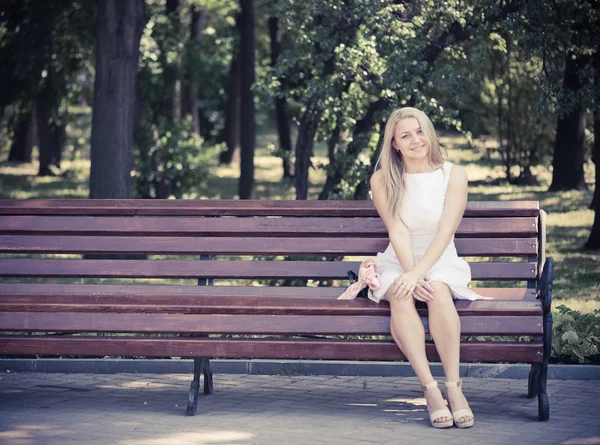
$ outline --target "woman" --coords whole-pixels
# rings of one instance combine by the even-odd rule
[[[462,429],[473,425],[474,417],[462,392],[462,381],[459,377],[460,323],[453,299],[477,299],[481,297],[467,287],[471,277],[469,265],[457,255],[454,243],[454,235],[463,215],[467,200],[467,176],[464,169],[444,161],[433,125],[427,116],[419,110],[407,107],[394,111],[388,119],[381,154],[370,182],[374,204],[388,231],[390,243],[386,251],[377,255],[376,263],[381,285],[370,297],[375,300],[386,299],[391,307],[390,329],[394,340],[410,362],[424,392],[432,425],[437,428],[445,428],[454,425]],[[415,300],[424,302],[428,305],[429,328],[444,369],[449,410],[433,377],[426,357],[424,328],[415,306]]]

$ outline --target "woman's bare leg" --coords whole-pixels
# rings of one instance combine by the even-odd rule
[[[392,337],[400,349],[409,361],[422,386],[434,381],[426,355],[425,346],[425,334],[423,325],[415,307],[414,299],[412,297],[406,300],[399,300],[395,298],[388,299],[387,293],[385,299],[390,303],[391,313],[390,325]],[[433,412],[446,407],[442,394],[438,388],[434,388],[426,391],[426,399],[429,412]],[[446,422],[452,419],[448,417],[440,417],[434,422]]]
[[[438,281],[430,283],[434,290],[433,301],[428,302],[429,324],[429,328],[442,363],[447,382],[457,382],[460,378],[459,370],[460,364],[460,321],[450,290],[446,284]],[[468,404],[464,396],[460,387],[452,387],[446,389],[449,401],[454,410],[468,408]],[[459,419],[460,423],[470,420],[470,415]]]

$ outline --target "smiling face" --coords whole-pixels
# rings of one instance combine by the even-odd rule
[[[416,118],[408,117],[398,121],[395,131],[393,141],[393,148],[401,153],[406,162],[428,160],[431,145],[424,133],[420,123]]]

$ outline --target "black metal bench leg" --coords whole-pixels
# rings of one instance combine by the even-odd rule
[[[194,375],[189,392],[187,409],[185,413],[189,416],[193,416],[196,414],[198,401],[199,391],[200,374],[202,370],[202,358],[194,358]]]
[[[546,390],[547,382],[548,365],[551,353],[552,335],[552,329],[553,323],[551,309],[552,289],[554,266],[554,262],[552,258],[547,258],[541,278],[540,289],[540,297],[544,314],[543,323],[543,342],[544,346],[543,355],[543,363],[539,364],[539,371],[537,381],[538,409],[539,421],[545,421],[549,420],[549,402]]]
[[[201,366],[204,378],[204,394],[212,394],[213,390],[213,376],[210,365],[210,358],[202,358]]]
[[[549,402],[546,390],[547,382],[547,372],[548,366],[545,362],[541,367],[539,378],[538,391],[538,415],[540,421],[545,421],[549,420]]]
[[[204,385],[203,390],[204,394],[211,394],[213,390],[213,379],[212,372],[210,368],[210,359],[206,357],[202,357],[198,358],[194,358],[194,375],[189,392],[186,414],[193,417],[197,411],[200,383],[200,375],[203,374]]]
[[[538,395],[539,377],[540,370],[541,364],[539,363],[533,363],[529,374],[528,385],[528,392],[527,397],[532,398]]]

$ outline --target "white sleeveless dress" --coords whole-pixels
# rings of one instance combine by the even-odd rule
[[[443,168],[427,173],[406,174],[406,185],[405,194],[400,212],[401,219],[409,230],[411,238],[415,264],[420,260],[436,234],[444,206],[450,173],[452,166],[451,162],[445,162]],[[439,259],[426,275],[433,281],[440,281],[448,285],[454,298],[459,299],[475,300],[484,298],[467,287],[471,279],[471,272],[468,263],[458,256],[453,238]],[[379,289],[369,291],[369,298],[377,302],[381,300],[394,280],[404,272],[390,243],[385,251],[377,254],[376,263],[381,285]]]

